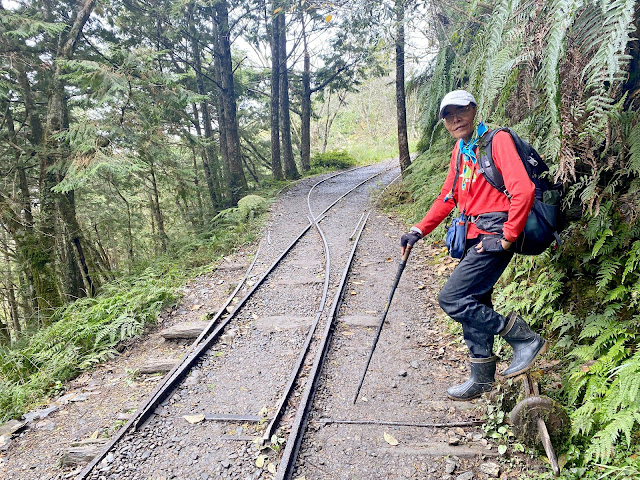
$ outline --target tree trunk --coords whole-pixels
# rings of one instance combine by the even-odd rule
[[[311,97],[310,74],[310,57],[308,49],[304,18],[304,13],[301,9],[300,17],[301,16],[302,33],[304,52],[304,57],[302,79],[301,119],[301,164],[303,172],[310,170],[310,140],[311,118]]]
[[[271,46],[271,86],[270,109],[271,145],[271,164],[273,177],[277,180],[284,180],[282,169],[281,158],[279,122],[280,74],[279,75],[280,67],[279,65],[280,59],[279,51],[280,47],[280,31],[278,27],[278,15],[271,14],[270,28],[271,34],[270,38]],[[273,4],[272,11],[276,9],[276,4]]]
[[[12,330],[14,339],[19,339],[21,328],[19,320],[18,305],[16,298],[13,277],[13,273],[11,263],[11,259],[8,253],[7,248],[3,248],[5,264],[6,264],[6,295],[8,306],[8,310],[7,315],[10,319],[11,330]],[[7,238],[3,238],[3,243],[7,244]]]
[[[75,196],[73,190],[66,193],[58,195],[58,209],[62,220],[66,228],[66,233],[69,243],[72,248],[69,253],[73,256],[68,260],[73,263],[73,268],[75,271],[68,272],[72,277],[81,272],[81,277],[88,296],[95,296],[96,286],[90,272],[89,264],[93,265],[93,260],[86,257],[83,245],[85,242],[83,234],[75,213]],[[84,293],[76,290],[73,294],[78,297],[84,296]],[[78,263],[80,267],[80,272],[78,270]]]
[[[204,222],[204,217],[203,202],[201,192],[199,186],[199,174],[198,170],[197,157],[196,153],[195,148],[192,147],[193,168],[194,172],[194,176],[193,181],[195,189],[196,201],[197,208],[196,217],[196,223],[198,230],[202,229]]]
[[[295,179],[300,177],[296,166],[293,154],[291,135],[291,127],[289,105],[289,90],[286,45],[286,29],[284,12],[280,11],[276,17],[279,31],[279,48],[280,84],[280,129],[282,145],[285,177],[288,179]]]
[[[46,126],[43,138],[46,152],[41,156],[40,169],[40,205],[41,215],[39,228],[42,233],[40,240],[40,249],[47,257],[42,266],[48,270],[53,270],[56,247],[56,239],[58,234],[63,234],[65,225],[56,230],[57,220],[56,216],[57,212],[56,197],[52,189],[58,182],[58,176],[50,169],[62,159],[67,157],[66,146],[60,143],[56,136],[59,132],[68,127],[68,116],[63,79],[64,71],[62,61],[71,59],[78,40],[95,4],[95,0],[84,0],[74,13],[72,24],[60,36],[52,76],[50,82],[49,99],[47,109]],[[44,297],[50,307],[55,307],[61,304],[61,296],[55,294],[52,288],[48,285],[50,298]],[[69,259],[67,263],[70,269],[65,283],[70,284],[74,282],[73,277],[78,274],[76,264]],[[59,243],[64,246],[64,240]],[[72,225],[70,231],[74,230]],[[73,214],[75,222],[75,212]]]
[[[160,205],[159,196],[154,165],[152,161],[149,160],[151,185],[152,187],[150,200],[152,215],[155,220],[155,224],[157,228],[157,236],[160,242],[160,253],[166,253],[167,251],[168,238],[164,226],[164,220]]]
[[[232,191],[231,177],[230,173],[231,169],[229,161],[230,158],[227,146],[227,139],[226,124],[224,110],[224,98],[223,100],[221,63],[220,56],[216,53],[214,60],[214,75],[217,86],[216,91],[216,106],[220,151],[222,158],[222,164],[225,189],[223,205],[227,207],[231,205]],[[217,32],[217,27],[214,21],[214,31]]]
[[[229,35],[228,8],[226,0],[221,0],[214,4],[216,33],[217,55],[220,61],[222,100],[225,138],[231,181],[231,199],[233,206],[244,196],[247,190],[247,183],[242,164],[239,135],[238,129],[236,100],[233,81],[233,67]]]
[[[213,209],[217,211],[220,207],[221,203],[217,193],[219,186],[217,179],[217,170],[211,168],[211,164],[216,165],[218,160],[215,150],[214,141],[208,102],[202,99],[200,106],[203,119],[206,144],[202,157],[204,173],[210,199]],[[193,20],[193,13],[194,3],[189,3],[188,14],[189,28],[191,36],[191,47],[196,79],[196,87],[199,95],[206,96],[201,64],[201,56],[199,44],[200,39]],[[193,107],[196,129],[199,136],[201,137],[200,124],[198,117],[198,111],[194,103]]]
[[[396,12],[397,28],[395,45],[396,47],[396,94],[397,118],[399,160],[401,171],[404,174],[411,163],[408,142],[406,111],[405,74],[404,70],[405,56],[404,52],[405,44],[404,15],[404,7],[403,0],[396,0]]]

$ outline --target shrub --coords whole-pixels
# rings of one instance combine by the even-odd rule
[[[317,153],[312,156],[311,163],[312,168],[344,169],[356,165],[356,160],[351,155],[346,152],[341,150],[342,151],[330,151],[322,153]]]

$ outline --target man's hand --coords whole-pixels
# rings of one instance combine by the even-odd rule
[[[422,238],[422,235],[414,231],[409,232],[404,234],[401,238],[401,254],[404,255],[406,247],[412,248],[415,243]]]
[[[485,251],[490,252],[499,252],[507,250],[511,247],[512,243],[508,241],[502,237],[497,235],[491,235],[483,238],[481,242],[476,245],[476,250],[480,253]]]

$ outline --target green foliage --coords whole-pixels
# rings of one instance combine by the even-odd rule
[[[457,8],[439,7],[448,24],[441,25],[440,50],[418,81],[417,94],[423,106],[421,152],[404,182],[415,198],[413,220],[420,220],[437,194],[448,166],[448,155],[454,142],[436,119],[439,100],[447,91],[463,87],[475,93],[483,120],[491,125],[509,125],[534,144],[550,166],[553,176],[565,183],[567,210],[578,213],[563,234],[564,246],[534,258],[515,257],[495,292],[496,309],[503,311],[515,310],[546,331],[562,369],[562,397],[571,412],[573,434],[567,453],[566,478],[635,478],[640,430],[640,354],[638,348],[640,340],[640,135],[636,79],[628,83],[630,62],[638,63],[637,49],[629,47],[637,35],[637,2],[622,0],[611,2],[556,0],[525,5],[518,0],[502,0],[493,4],[454,2]]]
[[[323,153],[318,152],[312,155],[311,160],[311,164],[312,168],[337,169],[345,169],[356,165],[355,159],[345,151],[328,151]]]
[[[173,245],[169,254],[137,266],[131,274],[103,286],[101,293],[97,297],[81,299],[55,311],[50,325],[24,337],[14,347],[0,346],[0,422],[18,416],[38,403],[46,395],[53,395],[63,387],[63,382],[117,355],[122,341],[141,334],[146,326],[154,323],[160,311],[179,297],[181,288],[187,280],[210,269],[212,260],[235,249],[239,244],[252,240],[259,227],[256,220],[248,221],[247,217],[236,216],[220,224],[207,235],[202,235]],[[247,200],[246,204],[256,206],[267,201],[263,199],[259,202]]]

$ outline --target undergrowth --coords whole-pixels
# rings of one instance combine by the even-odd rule
[[[219,215],[208,234],[174,243],[171,253],[137,266],[132,273],[107,284],[97,296],[78,300],[56,311],[49,325],[24,337],[14,346],[0,346],[0,422],[16,417],[62,390],[65,381],[117,355],[122,341],[141,334],[146,326],[153,324],[162,309],[176,301],[180,295],[180,287],[190,279],[211,269],[215,260],[253,239],[260,229],[258,216],[253,220],[247,209],[236,208]]]

